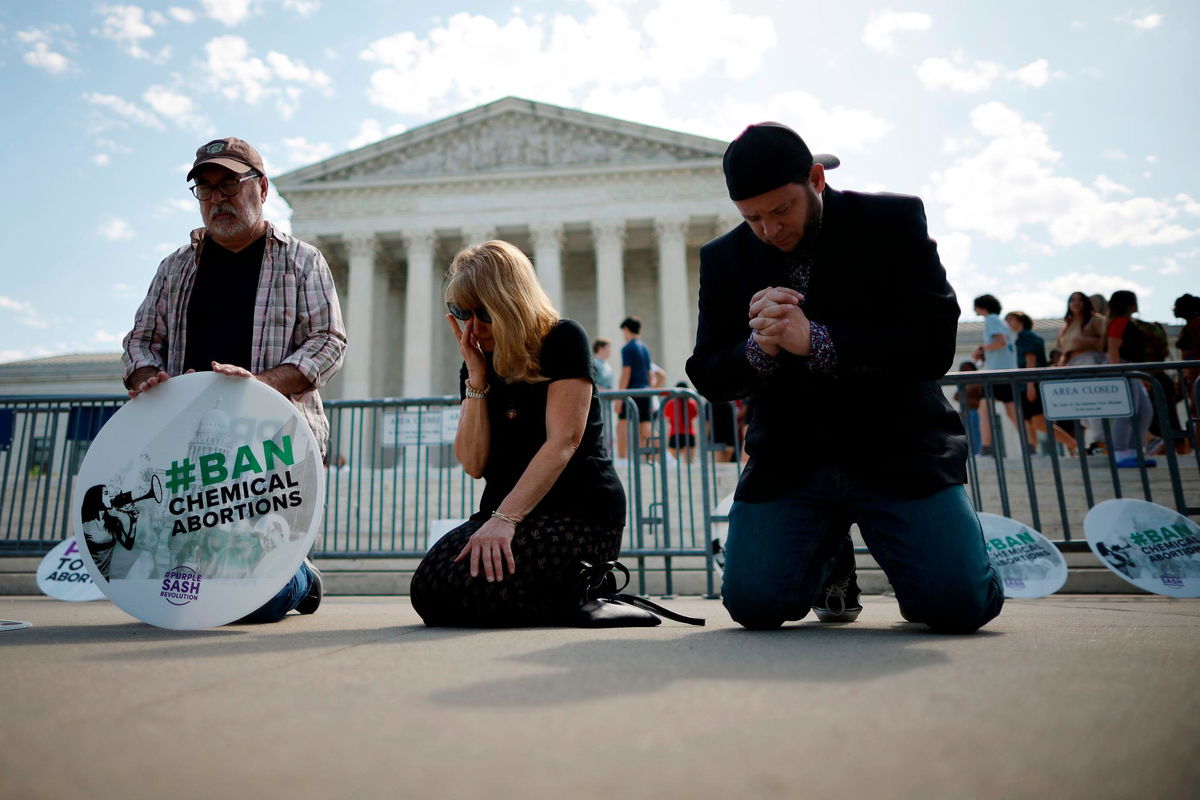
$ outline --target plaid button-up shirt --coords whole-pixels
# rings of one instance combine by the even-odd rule
[[[291,397],[311,427],[324,454],[328,438],[328,426],[318,390],[341,367],[347,342],[337,294],[328,265],[317,248],[282,232],[269,223],[255,304],[250,371],[257,374],[286,363],[295,366],[311,384],[311,389]],[[141,367],[156,367],[173,376],[182,374],[187,340],[188,305],[197,274],[200,256],[207,232],[205,227],[192,231],[190,242],[162,260],[146,297],[136,312],[133,328],[124,339],[123,376],[127,386],[130,375]]]

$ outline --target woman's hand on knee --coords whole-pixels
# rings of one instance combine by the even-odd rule
[[[515,526],[508,522],[497,518],[491,518],[472,535],[462,550],[454,559],[455,564],[469,557],[471,578],[478,577],[481,569],[487,582],[502,581],[505,573],[504,566],[507,562],[509,575],[516,572],[516,564],[511,545],[515,532]]]

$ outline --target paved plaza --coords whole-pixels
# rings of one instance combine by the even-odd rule
[[[312,617],[291,616],[280,624],[189,632],[163,631],[138,622],[107,602],[68,604],[41,597],[0,597],[0,618],[32,621],[34,627],[0,634],[0,798],[31,798],[605,798],[1105,798],[1194,796],[1200,784],[1199,602],[1154,597],[1058,596],[1036,601],[1009,601],[1003,616],[975,637],[940,636],[901,621],[893,598],[870,596],[858,624],[831,627],[807,621],[770,633],[746,632],[732,624],[717,601],[685,598],[666,602],[683,613],[708,617],[703,630],[667,622],[653,629],[469,631],[424,628],[404,597],[330,597]]]

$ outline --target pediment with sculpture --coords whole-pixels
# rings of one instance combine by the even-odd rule
[[[304,184],[449,176],[571,168],[597,168],[676,163],[721,158],[725,143],[695,136],[661,136],[661,129],[646,127],[647,136],[636,135],[640,126],[624,123],[618,128],[515,110],[511,110],[425,135],[418,128],[392,138],[393,147],[357,160],[331,159],[323,170],[319,164],[305,169]],[[610,118],[576,112],[576,116],[606,121]]]

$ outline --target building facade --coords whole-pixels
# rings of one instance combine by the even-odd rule
[[[322,248],[334,273],[351,343],[344,368],[325,395],[331,398],[416,397],[456,393],[459,358],[443,314],[442,287],[448,264],[459,248],[495,237],[511,241],[530,256],[541,281],[560,313],[581,323],[591,336],[614,340],[614,368],[619,370],[620,321],[629,314],[643,319],[643,338],[672,382],[682,379],[695,334],[699,246],[741,221],[726,194],[720,162],[726,143],[541,103],[506,98],[277,177],[274,185],[293,208],[292,226],[295,235]]]

